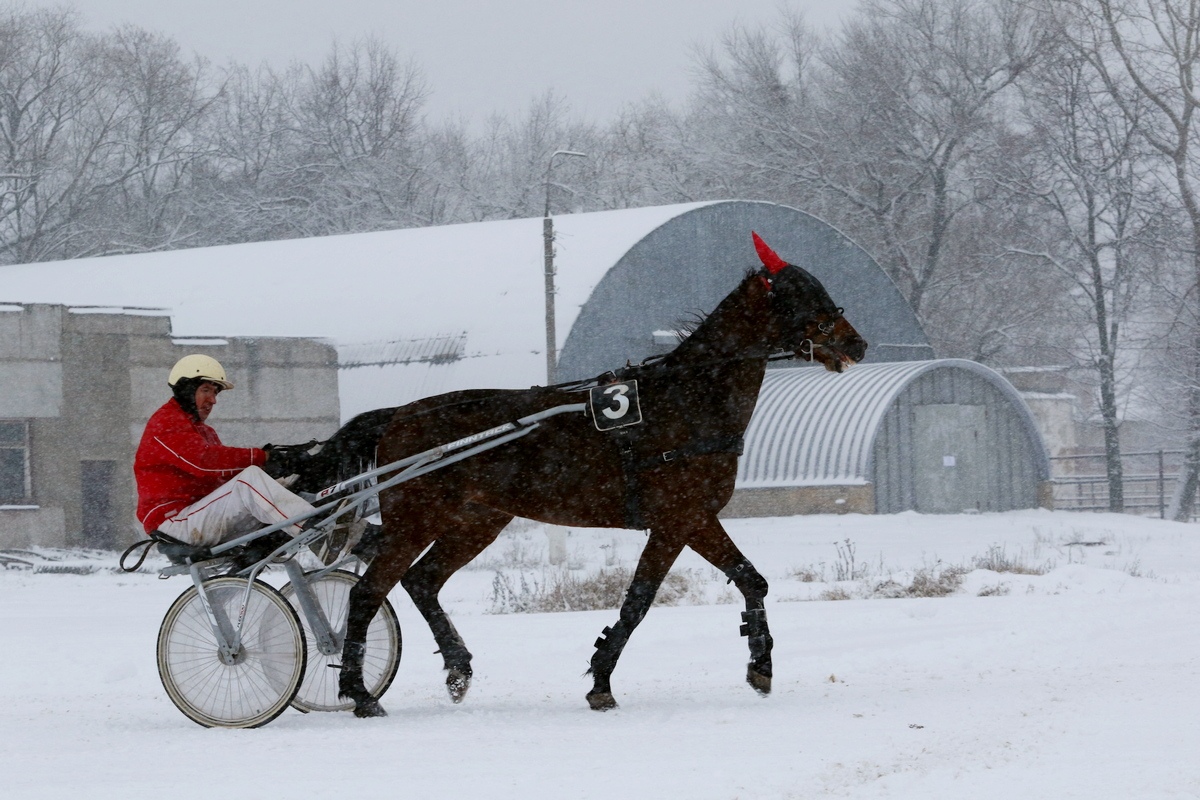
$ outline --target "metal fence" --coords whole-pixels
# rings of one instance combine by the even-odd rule
[[[1125,513],[1164,518],[1182,471],[1185,450],[1154,450],[1122,453],[1124,507]],[[1050,457],[1055,509],[1086,511],[1109,511],[1109,489],[1104,452]]]

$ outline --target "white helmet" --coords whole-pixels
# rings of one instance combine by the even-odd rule
[[[168,379],[168,384],[173,387],[182,379],[198,378],[215,384],[224,389],[231,389],[235,387],[228,380],[224,370],[220,363],[210,356],[199,354],[192,354],[182,358],[173,366]]]

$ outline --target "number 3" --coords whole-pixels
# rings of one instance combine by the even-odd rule
[[[612,408],[605,408],[601,411],[608,419],[615,420],[622,418],[628,413],[630,406],[630,402],[626,395],[629,393],[629,386],[622,384],[616,384],[604,390],[604,395],[612,395],[612,399],[616,405]]]

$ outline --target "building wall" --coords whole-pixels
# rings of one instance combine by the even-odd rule
[[[65,308],[51,306],[5,306],[0,311],[0,418],[28,425],[30,496],[23,499],[9,498],[0,508],[0,547],[26,547],[34,545],[63,546],[66,542],[66,528],[61,500],[62,490],[53,483],[62,466],[55,458],[63,439],[60,422],[64,404],[62,326]]]
[[[1081,443],[1080,416],[1078,398],[1068,393],[1046,393],[1022,392],[1022,396],[1034,417],[1044,441],[1050,458],[1078,453]]]
[[[339,425],[336,351],[332,346],[305,339],[172,340],[169,319],[161,312],[77,309],[48,305],[0,306],[0,420],[23,420],[28,423],[32,497],[25,503],[0,506],[0,548],[33,546],[120,548],[143,534],[135,518],[136,494],[132,472],[133,455],[148,417],[171,396],[166,381],[171,366],[182,356],[198,352],[214,356],[224,365],[236,389],[222,394],[210,420],[226,444],[238,446],[293,443],[329,436]]]
[[[815,367],[768,371],[746,435],[746,447],[739,465],[737,489],[748,500],[731,503],[731,512],[761,514],[774,503],[771,513],[796,513],[795,508],[815,508],[825,513],[861,509],[883,514],[911,510],[929,513],[957,513],[968,509],[985,511],[1037,507],[1041,483],[1050,477],[1045,452],[1035,422],[1014,387],[989,368],[963,359],[865,364],[836,376]],[[865,484],[872,486],[871,502],[856,505],[850,496],[837,493]]]
[[[870,514],[875,512],[874,487],[869,484],[839,486],[808,486],[744,489],[738,489],[719,516],[723,518],[741,518],[798,515],[803,514],[834,514],[853,513]]]

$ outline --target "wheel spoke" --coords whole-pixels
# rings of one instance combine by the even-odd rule
[[[204,584],[210,601],[234,620],[243,598],[247,604],[242,630],[241,647],[232,665],[221,661],[217,640],[195,587],[183,593],[168,612],[160,631],[158,653],[160,675],[171,699],[189,718],[205,726],[254,727],[273,720],[292,700],[303,676],[306,663],[306,645],[302,628],[292,608],[275,589],[256,580],[246,598],[246,581],[228,577],[212,579]]]
[[[281,591],[299,614],[308,642],[308,668],[293,704],[304,711],[335,711],[352,709],[355,703],[338,697],[339,670],[328,668],[341,663],[341,652],[328,655],[319,652],[318,641],[295,596],[295,589],[288,583]],[[401,651],[400,629],[393,608],[385,601],[368,627],[364,660],[364,680],[369,691],[377,698],[389,687],[398,667]],[[344,640],[348,614],[350,590],[358,580],[358,575],[336,569],[309,584],[339,643]]]

